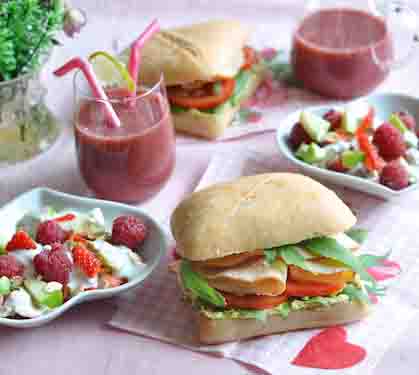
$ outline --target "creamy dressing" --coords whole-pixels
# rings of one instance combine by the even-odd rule
[[[23,277],[26,278],[31,278],[35,277],[35,269],[33,264],[33,260],[35,256],[39,254],[43,249],[42,245],[37,244],[37,248],[35,249],[26,249],[10,251],[8,254],[14,256],[24,267],[24,272]]]
[[[70,290],[71,295],[75,295],[87,289],[98,289],[98,276],[96,275],[95,277],[89,278],[81,271],[79,267],[74,267],[70,274],[69,281],[67,285]]]
[[[103,240],[97,240],[91,243],[98,253],[112,270],[114,275],[123,278],[131,279],[138,275],[139,272],[144,268],[145,264],[142,262],[140,257],[130,249],[124,246],[115,246]]]
[[[36,307],[33,303],[32,299],[29,293],[23,288],[19,288],[19,289],[12,291],[8,296],[4,304],[4,309],[8,310],[10,316],[16,314],[22,317],[29,318],[34,318],[39,316],[46,312],[48,309],[47,307],[41,308]]]

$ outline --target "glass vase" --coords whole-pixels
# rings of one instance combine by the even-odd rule
[[[20,76],[12,80],[0,82],[0,166],[7,166],[22,161],[30,159],[39,154],[46,151],[56,140],[60,133],[60,128],[57,121],[53,115],[45,105],[45,96],[47,91],[42,85],[40,81],[40,70]]]

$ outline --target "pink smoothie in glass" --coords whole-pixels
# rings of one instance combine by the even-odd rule
[[[392,41],[385,22],[380,18],[361,10],[332,8],[315,12],[304,19],[294,35],[292,59],[295,76],[309,89],[330,97],[345,99],[365,95],[382,82],[387,76],[389,69],[385,66],[393,57]]]
[[[145,100],[138,99],[130,103],[116,100],[112,104],[122,124],[121,128],[112,128],[107,125],[102,105],[97,102],[88,100],[81,101],[75,120],[75,130],[76,146],[81,174],[89,188],[98,198],[132,203],[144,201],[159,192],[172,173],[175,162],[175,144],[174,131],[167,103],[159,93],[150,93]],[[126,91],[119,89],[106,92],[111,99],[117,99],[127,95]]]

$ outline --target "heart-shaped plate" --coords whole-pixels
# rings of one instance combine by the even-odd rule
[[[139,286],[146,277],[152,272],[168,249],[168,242],[164,230],[154,219],[142,211],[129,205],[70,195],[45,188],[37,188],[21,195],[0,209],[0,230],[4,233],[14,233],[16,224],[25,213],[32,212],[37,213],[47,206],[51,206],[58,210],[71,209],[81,212],[86,212],[99,207],[104,215],[108,230],[110,229],[113,219],[124,214],[134,215],[143,219],[149,230],[147,238],[142,247],[141,256],[146,265],[134,279],[120,286],[107,289],[101,289],[82,292],[70,299],[62,305],[38,317],[29,319],[22,319],[0,318],[0,325],[18,328],[29,328],[41,326],[56,318],[64,313],[73,306],[88,301],[113,297]]]
[[[376,182],[359,177],[343,173],[339,173],[308,164],[297,158],[288,143],[288,139],[292,128],[299,120],[301,109],[291,114],[283,120],[277,130],[276,137],[280,152],[304,173],[317,179],[356,190],[389,200],[417,189],[419,184],[415,183],[404,189],[399,191],[393,190]],[[413,115],[418,123],[419,121],[419,99],[405,95],[393,94],[378,94],[357,100],[365,102],[374,107],[377,119],[388,119],[391,113],[399,111],[406,111]],[[331,109],[331,105],[305,108],[305,110],[321,116]],[[356,104],[356,101],[352,103]]]

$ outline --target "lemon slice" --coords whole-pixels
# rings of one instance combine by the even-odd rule
[[[97,51],[89,56],[89,62],[91,63],[94,70],[97,75],[99,80],[105,83],[109,86],[122,87],[126,88],[130,91],[134,91],[136,87],[134,80],[131,78],[130,74],[126,68],[124,64],[119,61],[114,57],[106,52],[102,51]]]

